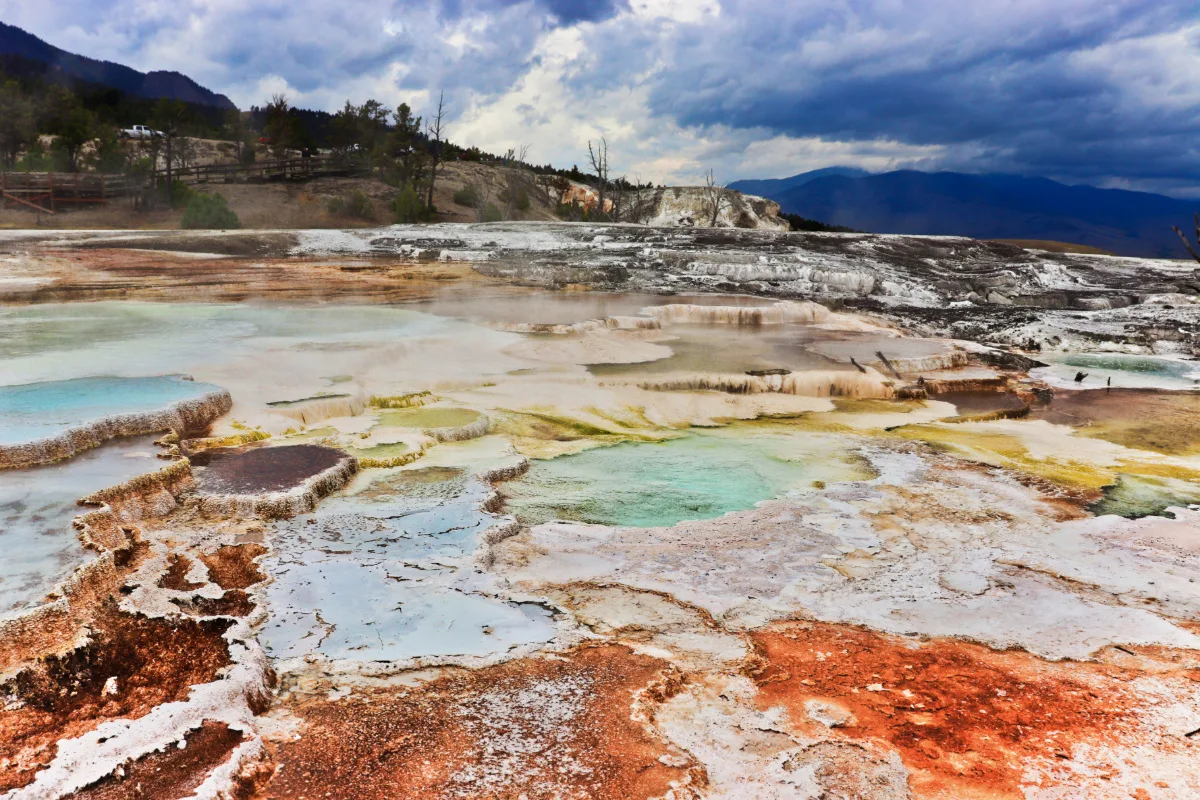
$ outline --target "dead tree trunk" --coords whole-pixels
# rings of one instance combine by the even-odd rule
[[[434,209],[433,198],[437,169],[443,158],[443,137],[444,91],[439,94],[439,101],[436,116],[427,128],[427,134],[432,140],[430,177],[427,196],[427,207],[431,214]]]
[[[598,198],[597,213],[600,219],[605,218],[605,202],[609,171],[608,150],[606,138],[602,137],[598,146],[594,149],[591,141],[588,141],[589,159],[592,170],[598,180]]]
[[[1200,262],[1200,255],[1191,245],[1184,234],[1178,226],[1172,226],[1190,255],[1198,262]],[[1198,245],[1200,245],[1200,211],[1195,216],[1195,221],[1197,240]]]
[[[706,182],[703,190],[710,213],[710,222],[709,227],[716,227],[721,210],[729,204],[727,190],[724,185],[718,184],[715,180],[714,172],[710,169],[706,174]]]

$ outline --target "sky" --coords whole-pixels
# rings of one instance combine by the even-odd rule
[[[426,0],[0,0],[0,18],[69,51],[145,69],[177,69],[246,108],[282,91],[299,106],[329,110],[373,97],[391,106],[405,101],[426,116],[444,89],[453,141],[497,152],[528,143],[531,162],[583,166],[588,141],[607,138],[614,173],[661,183],[695,183],[711,168],[719,180],[783,177],[819,167],[848,164],[876,171],[904,168],[1041,175],[1069,182],[1200,197],[1200,2],[1189,0],[523,0]]]

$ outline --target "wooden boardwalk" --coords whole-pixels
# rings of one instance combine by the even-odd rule
[[[325,157],[313,157],[262,161],[249,164],[218,164],[202,165],[172,170],[172,178],[190,184],[284,181],[302,181],[322,177],[349,176],[369,173],[370,169],[366,162]],[[166,169],[156,171],[155,177],[166,179]]]
[[[154,172],[150,180],[121,174],[88,173],[0,172],[0,205],[6,208],[14,205],[54,215],[63,205],[105,204],[116,198],[133,195],[139,197],[151,186],[167,179],[167,169]],[[171,178],[188,184],[235,183],[281,181],[305,181],[320,177],[350,176],[367,174],[371,170],[365,162],[321,157],[265,161],[248,164],[213,164],[171,169]]]
[[[59,206],[76,204],[105,204],[114,198],[126,195],[139,182],[122,174],[76,173],[0,172],[0,198],[6,208],[12,203],[50,214],[55,214]]]

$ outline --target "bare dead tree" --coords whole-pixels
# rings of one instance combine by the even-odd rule
[[[606,138],[602,137],[598,145],[594,149],[592,142],[588,141],[589,160],[592,172],[596,176],[598,184],[598,202],[596,214],[603,220],[605,213],[605,203],[609,179],[609,159]]]
[[[611,183],[609,194],[611,206],[611,219],[615,222],[621,222],[623,216],[627,211],[627,202],[630,188],[625,176],[620,176]]]
[[[174,156],[175,165],[181,170],[185,170],[196,165],[199,157],[199,147],[197,141],[190,137],[180,136],[175,139]]]
[[[426,134],[431,139],[430,156],[430,177],[426,204],[432,213],[433,206],[434,188],[438,166],[442,163],[444,155],[444,89],[439,95],[439,101],[436,114],[427,125]]]
[[[1198,262],[1200,262],[1200,255],[1191,245],[1184,234],[1178,226],[1172,226],[1190,255]],[[1197,240],[1198,245],[1200,245],[1200,211],[1195,216],[1195,221]]]
[[[502,195],[505,202],[505,208],[503,214],[505,220],[510,220],[518,206],[520,197],[523,191],[528,203],[530,190],[536,191],[536,175],[527,163],[528,152],[530,148],[530,144],[523,144],[516,148],[511,148],[505,153],[504,160],[507,167]]]
[[[562,204],[563,199],[571,184],[568,178],[555,174],[548,174],[544,175],[535,175],[533,189],[542,204],[553,209]]]
[[[703,188],[703,194],[710,213],[710,222],[709,227],[716,227],[720,213],[724,208],[730,205],[728,191],[724,185],[716,182],[713,170],[709,169],[706,174],[705,186]]]
[[[625,203],[625,210],[624,214],[626,221],[637,223],[644,223],[651,217],[656,206],[656,190],[652,188],[644,189],[639,175],[635,175],[634,182],[634,187]]]

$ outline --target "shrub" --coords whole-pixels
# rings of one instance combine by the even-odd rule
[[[179,180],[173,180],[169,193],[169,199],[171,208],[187,208],[191,203],[197,193],[186,184]]]
[[[528,193],[526,189],[522,188],[517,191],[515,202],[515,207],[521,211],[528,211],[531,206],[531,201]]]
[[[220,193],[210,194],[192,192],[181,220],[181,229],[233,229],[240,228],[240,222],[236,214],[228,207],[226,199]]]
[[[490,203],[483,209],[482,220],[484,222],[494,222],[501,221],[503,217],[501,210],[494,204]]]
[[[424,203],[414,187],[410,184],[405,184],[401,189],[394,202],[394,209],[397,223],[414,223],[428,221],[430,217],[430,209]]]
[[[55,155],[42,145],[39,137],[35,137],[34,141],[29,145],[23,157],[17,164],[17,169],[21,171],[33,172],[52,171],[59,171],[65,166],[57,162]]]
[[[365,193],[356,189],[348,195],[331,198],[326,205],[330,214],[346,216],[364,220],[375,220],[375,211],[373,203]]]
[[[480,202],[480,196],[478,188],[473,185],[468,185],[454,192],[453,200],[456,204],[472,208],[476,208]]]

